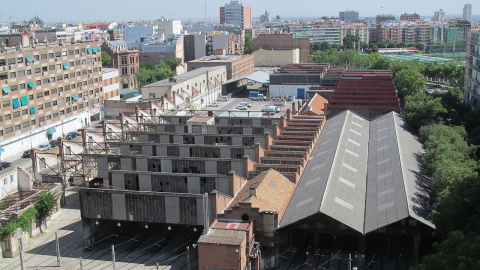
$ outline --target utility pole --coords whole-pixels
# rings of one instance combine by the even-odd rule
[[[114,245],[111,246],[112,250],[111,248],[112,255],[113,269],[114,270],[116,270],[115,254],[114,246]]]
[[[60,267],[60,257],[61,259],[60,254],[59,242],[58,237],[58,232],[55,232],[56,249],[57,255],[57,267]]]
[[[190,270],[191,269],[190,266],[189,251],[189,246],[186,247],[187,259],[187,269]]]
[[[24,270],[23,255],[23,250],[22,241],[20,237],[19,242],[19,250],[20,262],[21,270]]]
[[[83,266],[82,259],[81,257],[79,258],[80,262],[80,270],[83,270]]]

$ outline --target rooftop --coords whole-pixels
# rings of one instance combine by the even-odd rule
[[[238,230],[218,229],[210,229],[208,233],[201,236],[197,242],[199,243],[218,244],[227,245],[240,246],[246,238],[247,232]]]
[[[149,85],[144,86],[144,88],[153,87],[172,86],[192,79],[205,74],[206,72],[220,69],[224,69],[226,67],[220,66],[217,66],[213,67],[204,67],[193,70],[188,72],[184,74],[179,75],[172,78],[165,79],[161,81],[153,83]]]

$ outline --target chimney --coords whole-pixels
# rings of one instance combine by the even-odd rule
[[[256,197],[257,196],[256,189],[255,187],[250,187],[249,190],[249,196],[255,196]]]
[[[297,114],[296,107],[296,106],[295,102],[292,102],[292,114],[295,114],[293,115]]]

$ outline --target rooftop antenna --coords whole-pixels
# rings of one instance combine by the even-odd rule
[[[206,16],[207,12],[207,3],[205,0],[205,12],[204,10],[205,15],[204,13],[205,19],[205,25],[207,22],[207,14]]]

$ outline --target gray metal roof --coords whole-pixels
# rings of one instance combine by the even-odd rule
[[[245,79],[249,79],[249,80],[258,82],[264,84],[269,84],[270,74],[266,72],[262,71],[255,71],[255,72],[248,74],[226,81],[225,83],[229,83],[240,80]]]
[[[327,121],[317,142],[280,224],[283,227],[320,212],[364,234],[386,226],[410,216],[432,227],[435,227],[428,219],[429,209],[420,198],[428,198],[428,190],[425,189],[427,179],[420,177],[421,169],[417,157],[423,152],[421,144],[406,130],[404,121],[394,112],[385,115],[370,122],[348,110]]]
[[[198,243],[221,244],[226,245],[241,245],[246,238],[246,232],[244,231],[228,229],[210,229],[208,234],[203,235],[199,238]]]

